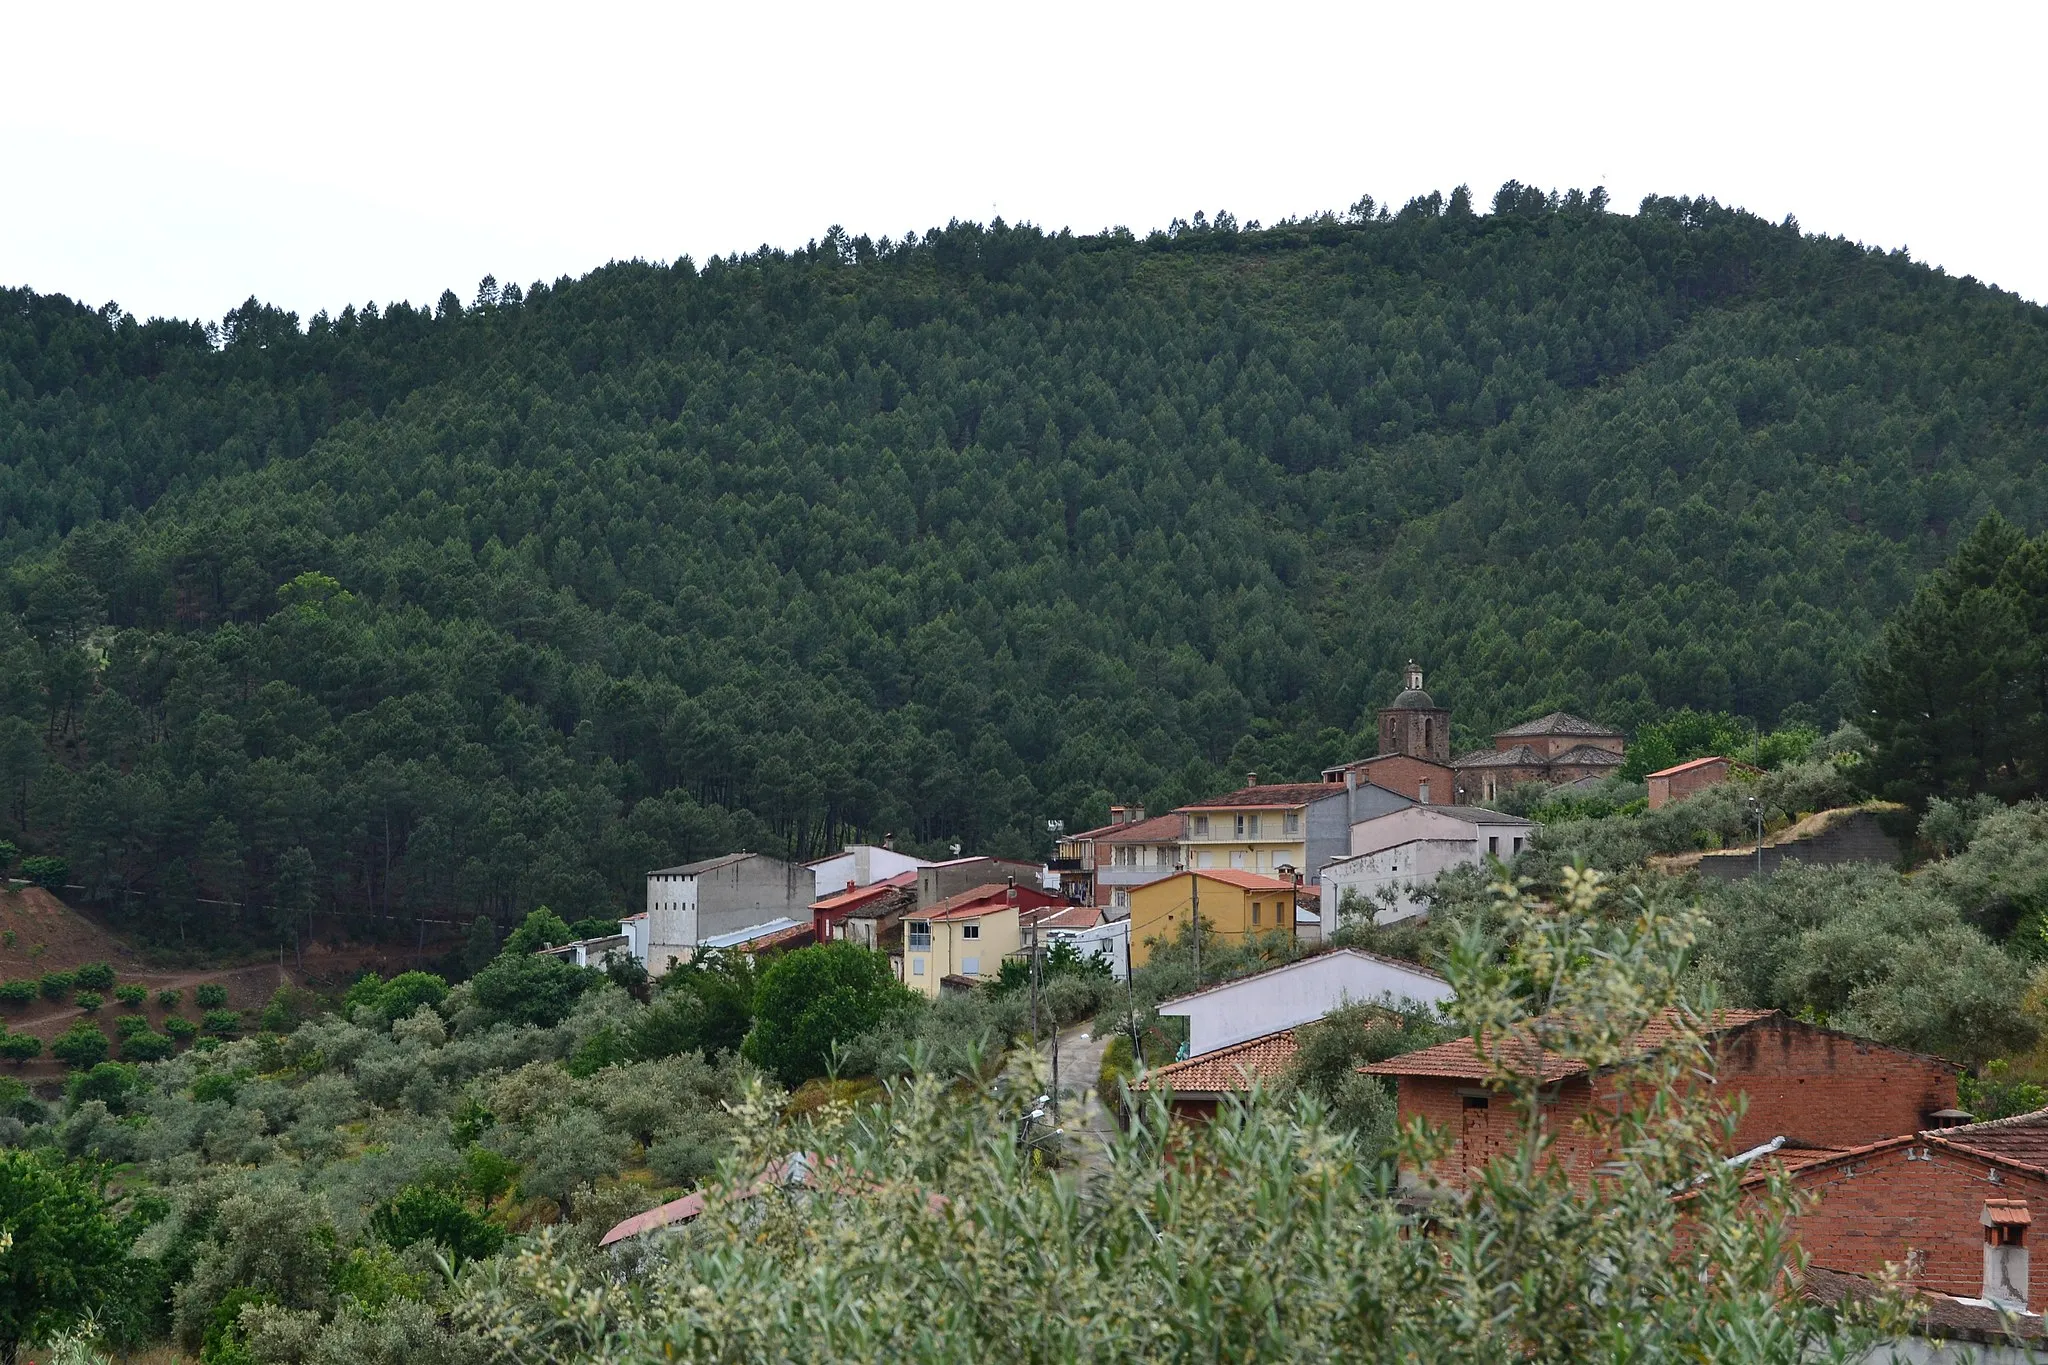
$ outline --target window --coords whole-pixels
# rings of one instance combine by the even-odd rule
[[[1254,813],[1247,817],[1247,837],[1256,838],[1260,836],[1260,818],[1258,814]]]
[[[981,927],[979,922],[964,924],[961,928],[961,938],[969,940],[979,940]]]
[[[962,958],[961,964],[963,975],[978,976],[980,972],[980,959],[977,955]]]
[[[1213,852],[1203,851],[1198,855],[1199,859],[1199,867],[1206,869],[1213,868],[1215,865]]]
[[[1115,865],[1121,867],[1135,867],[1137,863],[1137,846],[1120,845],[1115,848]]]
[[[1240,814],[1234,817],[1234,827],[1235,837],[1245,837],[1246,831],[1246,819],[1244,815]]]
[[[1488,778],[1485,785],[1486,799],[1490,801],[1496,799],[1496,784],[1494,779]]]
[[[1193,837],[1200,838],[1208,838],[1210,831],[1210,823],[1208,815],[1196,815],[1193,819]]]
[[[1119,888],[1112,891],[1112,903],[1113,908],[1128,910],[1130,905],[1130,894],[1128,889]]]
[[[1518,853],[1523,850],[1524,838],[1517,836],[1512,841],[1513,852]]]
[[[1171,868],[1175,862],[1176,848],[1162,846],[1155,849],[1155,855],[1154,866],[1163,869]]]
[[[1251,922],[1254,927],[1258,927],[1261,923],[1262,908],[1261,903],[1256,901],[1252,903],[1251,912]]]
[[[1230,854],[1230,868],[1242,870],[1245,865],[1245,852],[1233,850]]]
[[[922,957],[916,957],[912,959],[912,975],[922,976],[926,974],[926,959]]]
[[[1462,1097],[1462,1108],[1469,1110],[1484,1110],[1489,1108],[1489,1102],[1487,1096],[1465,1095]]]
[[[1499,838],[1491,835],[1488,839],[1488,851],[1489,855],[1497,857],[1499,853]]]
[[[1283,832],[1288,835],[1299,835],[1301,818],[1299,812],[1288,812],[1283,817]]]
[[[1421,804],[1426,805],[1431,803],[1431,792],[1430,783],[1426,780],[1419,783],[1418,794],[1418,800]]]
[[[931,934],[929,922],[911,922],[908,926],[908,948],[913,951],[929,951],[931,947]]]
[[[1433,738],[1433,723],[1431,719],[1425,718],[1423,724],[1423,748],[1425,752],[1431,751]]]

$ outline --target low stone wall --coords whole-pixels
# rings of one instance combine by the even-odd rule
[[[1763,848],[1762,871],[1771,876],[1786,862],[1814,865],[1857,863],[1897,866],[1902,858],[1900,847],[1880,826],[1876,815],[1868,811],[1856,811],[1832,821],[1825,830],[1802,839]],[[1702,856],[1696,865],[1701,875],[1724,880],[1737,880],[1755,875],[1759,865],[1754,847],[1744,850],[1728,850]]]

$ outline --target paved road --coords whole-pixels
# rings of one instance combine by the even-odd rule
[[[1094,1091],[1109,1038],[1094,1038],[1088,1024],[1070,1029],[1059,1035],[1059,1120],[1068,1137],[1067,1154],[1085,1171],[1098,1171],[1107,1168],[1107,1148],[1119,1129],[1114,1118]],[[1051,1049],[1049,1045],[1040,1049],[1049,1067]]]

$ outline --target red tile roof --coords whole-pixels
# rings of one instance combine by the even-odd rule
[[[1031,910],[1022,917],[1025,924],[1035,923],[1040,929],[1083,930],[1096,927],[1102,922],[1103,908],[1098,906],[1074,906],[1070,905]]]
[[[914,912],[910,918],[921,920],[946,920],[976,918],[1012,907],[1008,895],[1011,888],[1006,883],[989,883],[962,892],[938,902],[925,910]],[[1034,887],[1018,886],[1016,908],[1023,910],[1065,904],[1056,894]]]
[[[1184,822],[1179,814],[1170,813],[1126,825],[1105,827],[1082,837],[1093,837],[1097,842],[1112,843],[1144,843],[1149,844],[1178,842]]]
[[[1173,875],[1191,875],[1252,891],[1294,891],[1294,882],[1236,869],[1198,869]],[[1308,894],[1308,884],[1304,883],[1302,894],[1306,898]]]
[[[1288,1029],[1264,1035],[1151,1070],[1136,1082],[1134,1090],[1171,1090],[1180,1095],[1240,1093],[1250,1090],[1254,1075],[1270,1081],[1278,1078],[1289,1066],[1298,1050],[1294,1030]]]
[[[1666,777],[1694,770],[1715,764],[1731,764],[1733,760],[1720,756],[1711,755],[1698,758],[1647,774],[1646,777]]]
[[[1360,1068],[1364,1073],[1391,1076],[1416,1076],[1455,1079],[1487,1079],[1495,1074],[1497,1067],[1481,1057],[1473,1038],[1464,1037]],[[1538,1058],[1538,1049],[1526,1039],[1499,1042],[1495,1055],[1512,1070],[1524,1074],[1534,1065],[1545,1084],[1589,1071],[1585,1062],[1544,1051]],[[1648,1024],[1635,1038],[1636,1055],[1647,1055],[1670,1043],[1676,1035],[1675,1018],[1669,1014]],[[1702,1031],[1711,1034],[1739,1028],[1778,1013],[1774,1010],[1720,1010]]]
[[[1989,1155],[1998,1156],[2032,1166],[2048,1168],[2048,1108],[2003,1119],[1933,1130],[1944,1142]]]
[[[844,890],[813,902],[809,908],[815,912],[828,912],[855,907],[894,893],[901,889],[886,882],[880,882],[849,890]]]
[[[1180,811],[1207,811],[1254,808],[1284,808],[1298,806],[1344,794],[1345,788],[1341,782],[1316,782],[1312,783],[1277,784],[1246,787],[1220,797],[1181,806]]]

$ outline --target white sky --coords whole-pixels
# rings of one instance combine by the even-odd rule
[[[2048,176],[2042,173],[2048,5],[1586,4],[893,4],[884,6],[581,4],[125,4],[0,0],[0,281],[154,314],[213,318],[251,294],[300,312],[474,290],[482,274],[527,283],[634,256],[661,259],[805,242],[835,222],[876,236],[994,214],[1087,232],[1120,223],[1141,232],[1199,208],[1266,220],[1347,205],[1363,191],[1390,202],[1468,181],[1483,205],[1509,176],[1555,188],[1602,184],[1628,209],[1646,192],[1700,194],[1888,248],[2048,300]]]

